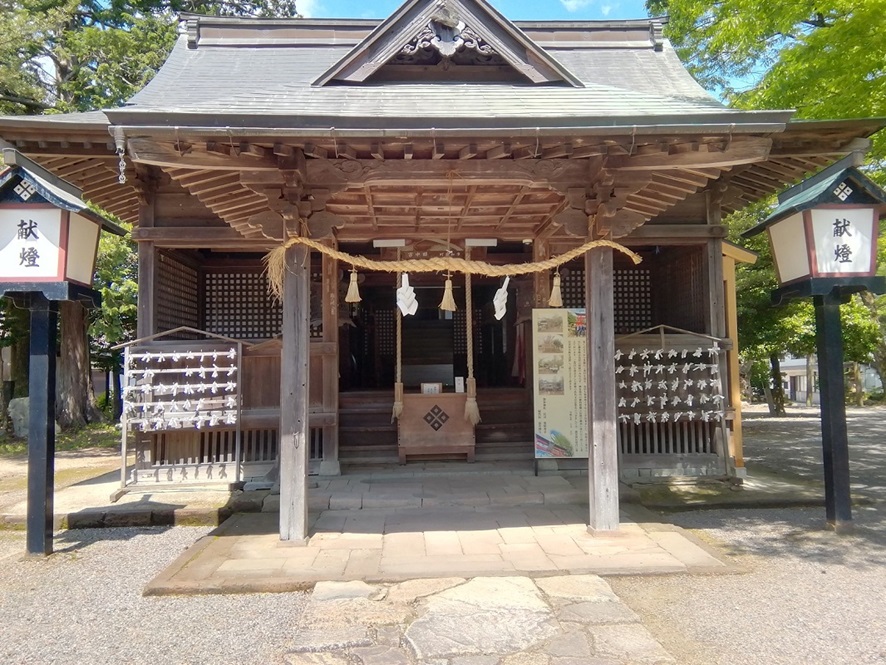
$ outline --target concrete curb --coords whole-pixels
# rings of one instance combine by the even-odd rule
[[[127,527],[166,526],[218,526],[236,512],[228,507],[215,508],[147,509],[123,510],[98,510],[88,509],[72,513],[56,514],[54,518],[54,530]],[[26,526],[26,515],[4,514],[0,516],[0,531],[9,530],[24,530]]]

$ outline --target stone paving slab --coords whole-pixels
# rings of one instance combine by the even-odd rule
[[[288,665],[593,665],[664,665],[676,662],[640,622],[639,618],[613,592],[603,579],[590,575],[547,577],[536,581],[522,576],[430,579],[423,581],[421,590],[416,581],[381,584],[345,582],[319,582],[282,659]]]
[[[196,544],[147,585],[146,595],[234,591],[280,591],[308,589],[318,581],[361,581],[373,583],[388,583],[418,578],[496,576],[530,573],[534,575],[601,574],[729,573],[737,571],[715,551],[676,526],[625,519],[618,533],[591,535],[578,516],[581,512],[564,509],[555,511],[526,507],[519,509],[410,509],[398,511],[325,511],[314,515],[308,543],[301,546],[278,541],[278,515],[264,513],[238,514]],[[651,514],[636,512],[639,519],[651,519]]]

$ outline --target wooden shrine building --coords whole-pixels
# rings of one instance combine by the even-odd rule
[[[409,0],[386,20],[262,19],[187,17],[172,55],[147,87],[122,107],[82,114],[0,118],[0,138],[83,190],[86,198],[131,224],[139,255],[139,345],[131,350],[129,387],[146,401],[127,415],[139,441],[137,466],[127,479],[140,483],[263,477],[279,462],[282,538],[298,540],[306,535],[306,474],[339,474],[342,464],[395,462],[441,456],[464,460],[532,460],[536,449],[533,387],[551,390],[566,369],[558,360],[533,361],[533,310],[547,308],[556,272],[565,308],[586,310],[577,326],[587,338],[586,407],[591,529],[610,530],[618,526],[617,482],[666,475],[729,475],[741,470],[734,320],[733,262],[753,258],[724,242],[723,216],[851,153],[865,150],[880,121],[797,122],[790,111],[739,111],[722,106],[695,83],[662,35],[663,19],[580,22],[510,22],[484,0]],[[339,255],[297,242],[286,248],[281,300],[270,296],[264,256],[294,236],[369,262],[458,258],[500,267],[539,263],[598,239],[615,240],[641,257],[638,265],[610,246],[597,246],[556,268],[512,276],[502,318],[496,318],[493,298],[503,283],[499,275],[451,273],[456,311],[439,311],[445,273],[409,272],[418,307],[411,317],[397,314],[398,273],[356,267],[360,302],[347,302],[352,266]],[[682,359],[703,347],[710,356],[701,365],[723,378],[718,421],[686,420],[687,406],[667,416],[664,391],[660,415],[641,414],[626,376],[646,364],[664,374],[679,366],[619,360],[655,350]],[[475,426],[462,417],[466,394],[455,390],[473,377],[481,420]],[[696,400],[715,399],[706,378]],[[390,418],[397,396],[402,410],[398,423]],[[434,445],[452,427],[463,432]]]

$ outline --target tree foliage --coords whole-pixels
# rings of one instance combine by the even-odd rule
[[[882,47],[886,26],[886,0],[802,0],[774,3],[762,0],[647,0],[647,8],[652,14],[667,13],[671,19],[665,32],[697,80],[709,90],[720,92],[731,105],[748,109],[796,109],[799,118],[826,119],[886,116],[886,50]],[[886,160],[886,135],[882,131],[875,140],[873,155],[877,160]]]
[[[805,119],[834,119],[860,117],[886,117],[886,50],[880,46],[886,31],[886,0],[806,0],[774,4],[765,0],[646,0],[651,14],[669,14],[670,20],[665,32],[696,79],[731,105],[747,109],[797,109],[797,117]],[[804,357],[815,352],[814,312],[811,302],[793,302],[776,309],[769,304],[769,294],[777,285],[766,236],[740,242],[760,255],[757,265],[739,267],[738,282],[739,336],[745,358],[756,368],[758,376],[767,376],[766,359],[785,352]],[[886,301],[869,295],[854,299],[841,308],[845,359],[859,362],[872,362],[886,381]],[[868,175],[886,184],[886,131],[874,136]],[[769,208],[765,202],[727,218],[735,236],[764,217]]]
[[[144,86],[164,61],[175,41],[179,14],[186,13],[244,16],[295,16],[295,3],[291,0],[259,0],[255,2],[228,2],[221,0],[141,0],[127,4],[116,0],[0,0],[0,79],[0,113],[15,114],[85,111],[119,105]]]

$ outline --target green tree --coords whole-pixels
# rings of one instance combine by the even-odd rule
[[[111,347],[131,340],[135,337],[137,313],[138,273],[136,247],[130,239],[104,233],[100,241],[96,267],[95,286],[102,296],[101,309],[93,314],[89,330],[93,364],[104,371],[111,379],[108,392],[108,404],[111,408],[113,417],[118,419],[122,408],[120,388],[120,375],[122,371],[122,352]],[[123,227],[127,226],[118,220]]]
[[[802,0],[774,3],[764,0],[647,0],[647,9],[654,14],[666,13],[671,18],[665,32],[697,80],[708,89],[719,92],[731,105],[748,109],[795,108],[800,118],[821,119],[886,116],[886,50],[880,45],[886,32],[886,0]],[[875,139],[874,159],[886,160],[886,135],[881,132]]]
[[[258,0],[254,2],[215,0],[138,0],[129,4],[114,0],[0,0],[0,114],[25,114],[85,111],[118,106],[143,87],[165,60],[176,39],[179,12],[242,16],[295,16],[293,0]],[[79,304],[61,304],[61,348],[65,349],[58,367],[57,417],[62,426],[78,426],[99,417],[92,396],[87,338],[87,314]],[[132,296],[134,280],[124,285],[110,278],[99,284],[110,305],[94,316],[93,331],[109,345],[126,337],[116,326],[124,325],[134,301],[124,305],[121,300]],[[26,352],[26,337],[19,335],[10,340],[15,349]]]
[[[127,4],[116,0],[0,0],[0,112],[10,114],[86,111],[119,105],[144,86],[164,61],[175,41],[179,14],[184,12],[239,16],[294,16],[296,11],[293,0],[259,0],[255,2],[168,0],[141,0]]]

